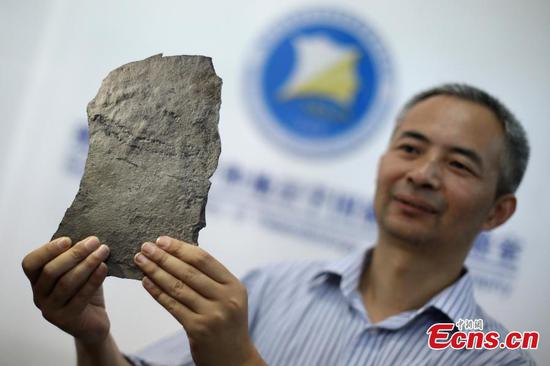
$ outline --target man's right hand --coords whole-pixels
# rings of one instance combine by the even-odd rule
[[[104,341],[109,335],[110,323],[106,312],[102,288],[102,284],[107,274],[107,266],[103,261],[108,257],[109,249],[106,245],[101,245],[97,237],[91,236],[71,247],[71,238],[65,237],[56,239],[31,252],[23,259],[22,266],[26,275],[31,282],[35,305],[40,309],[45,319],[71,335],[84,344],[92,344]]]

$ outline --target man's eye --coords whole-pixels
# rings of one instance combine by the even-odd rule
[[[451,161],[450,164],[451,166],[460,170],[470,171],[468,167],[465,165],[458,161]]]
[[[419,152],[419,150],[415,147],[411,145],[404,144],[399,146],[400,147],[398,148],[406,153],[411,154],[415,154]]]

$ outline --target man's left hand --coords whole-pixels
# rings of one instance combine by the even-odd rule
[[[163,235],[155,243],[144,243],[141,251],[133,258],[145,275],[142,282],[144,287],[156,301],[166,308],[184,328],[187,333],[193,358],[197,365],[265,365],[249,337],[248,326],[247,292],[245,286],[219,262],[203,249]]]

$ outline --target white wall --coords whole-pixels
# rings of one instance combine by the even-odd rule
[[[12,0],[0,3],[1,50],[0,93],[0,229],[4,262],[0,269],[2,297],[0,304],[0,365],[68,365],[74,358],[71,339],[44,321],[32,302],[31,292],[20,266],[22,256],[51,237],[78,188],[79,177],[65,168],[72,155],[83,154],[74,143],[74,133],[83,122],[86,104],[95,95],[102,79],[116,66],[161,52],[165,54],[201,54],[213,57],[215,69],[224,81],[220,125],[223,162],[237,162],[250,171],[266,171],[271,175],[314,184],[320,181],[338,189],[372,197],[376,157],[382,149],[392,126],[390,116],[404,99],[420,89],[447,80],[465,81],[494,92],[523,120],[532,143],[532,159],[519,195],[519,209],[512,221],[495,235],[518,237],[524,245],[513,281],[513,290],[506,294],[478,289],[478,297],[483,306],[511,329],[539,330],[543,341],[534,355],[542,365],[550,361],[550,350],[546,338],[550,332],[550,319],[546,305],[550,297],[547,233],[543,226],[550,221],[548,183],[549,144],[550,50],[547,46],[550,29],[550,4],[544,1],[464,1],[460,2],[422,1],[345,1],[303,2],[308,6],[322,5],[355,14],[378,32],[392,56],[396,81],[394,107],[375,136],[359,148],[337,159],[311,161],[298,158],[267,141],[258,131],[242,99],[244,65],[256,41],[279,18],[303,7],[296,1],[259,2],[240,0],[230,2],[132,1],[71,2],[66,0],[17,2]],[[340,248],[309,243],[297,237],[269,230],[252,219],[236,221],[235,217],[210,211],[207,228],[201,232],[200,243],[237,274],[268,261],[294,258],[333,257],[343,253]],[[137,282],[110,278],[106,282],[106,296],[114,334],[123,350],[133,351],[180,327],[146,295]]]

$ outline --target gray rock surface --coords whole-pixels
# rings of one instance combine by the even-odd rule
[[[87,106],[90,144],[84,173],[76,198],[67,211],[54,237],[70,236],[74,243],[90,235],[95,235],[112,250],[108,259],[109,275],[126,278],[140,279],[143,275],[133,262],[133,257],[144,241],[155,241],[159,235],[168,235],[190,243],[197,243],[199,230],[205,226],[205,208],[211,177],[216,168],[221,148],[217,129],[221,99],[221,79],[216,75],[210,58],[201,56],[169,56],[156,55],[141,61],[129,63],[114,70],[104,79],[97,95]]]

